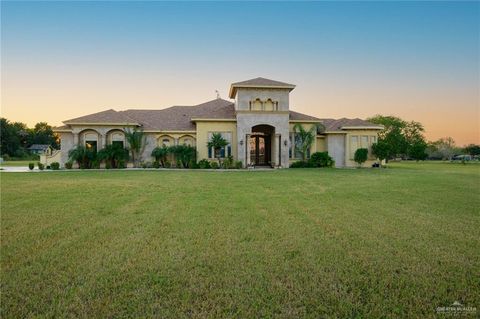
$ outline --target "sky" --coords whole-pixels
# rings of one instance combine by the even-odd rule
[[[193,105],[214,99],[217,91],[227,100],[230,83],[261,76],[298,85],[290,97],[290,109],[322,118],[367,118],[376,114],[393,115],[423,123],[428,141],[451,135],[459,145],[480,142],[480,2],[176,2],[37,2],[1,1],[1,117],[33,125],[42,120],[56,126],[64,120],[108,109],[161,109],[174,105]]]

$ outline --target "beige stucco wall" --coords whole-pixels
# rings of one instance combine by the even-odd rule
[[[235,98],[236,102],[235,104],[237,110],[249,110],[249,102],[254,100],[258,98],[263,101],[270,99],[275,102],[278,102],[278,111],[289,111],[289,89],[264,89],[242,88],[237,88],[237,94]]]
[[[325,136],[317,136],[316,141],[316,151],[319,152],[325,152],[327,151],[326,140]]]
[[[208,132],[230,132],[232,135],[232,140],[231,144],[232,148],[232,155],[236,161],[238,157],[237,137],[236,122],[226,122],[211,121],[207,122],[196,122],[196,137],[197,157],[197,161],[203,159],[208,159],[208,150],[207,146],[208,140]]]
[[[362,165],[365,167],[370,167],[373,163],[378,162],[375,156],[371,153],[371,149],[370,145],[372,144],[371,137],[374,137],[378,138],[378,130],[348,130],[347,132],[346,139],[345,144],[346,142],[346,147],[345,162],[347,167],[357,167],[358,165],[353,159],[354,150],[351,147],[351,136],[367,136],[370,142],[366,145],[360,145],[356,148],[365,148],[369,149],[369,156],[367,161]]]

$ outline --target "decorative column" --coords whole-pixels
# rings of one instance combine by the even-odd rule
[[[281,134],[277,133],[275,135],[275,139],[274,143],[275,147],[275,152],[273,157],[275,160],[275,166],[279,167],[281,164]]]
[[[107,135],[103,134],[101,136],[101,147],[102,149],[106,147],[107,145],[106,140],[106,136]]]
[[[73,143],[75,147],[79,145],[79,134],[77,133],[73,133]]]

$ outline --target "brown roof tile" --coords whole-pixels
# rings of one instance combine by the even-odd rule
[[[330,131],[342,131],[342,127],[377,127],[378,129],[382,129],[383,127],[378,125],[358,118],[352,119],[344,118],[340,118],[342,119],[321,119],[321,121],[325,127],[327,132]]]
[[[66,124],[85,123],[93,123],[91,124],[100,123],[132,123],[130,124],[138,123],[124,114],[123,114],[112,109],[108,110],[104,111],[72,119],[64,121],[62,121]]]

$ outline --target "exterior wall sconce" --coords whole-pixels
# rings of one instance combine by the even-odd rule
[[[288,142],[287,140],[284,140],[284,146],[287,146]]]
[[[244,142],[243,140],[244,139],[240,140],[239,144],[242,146],[243,146]]]

